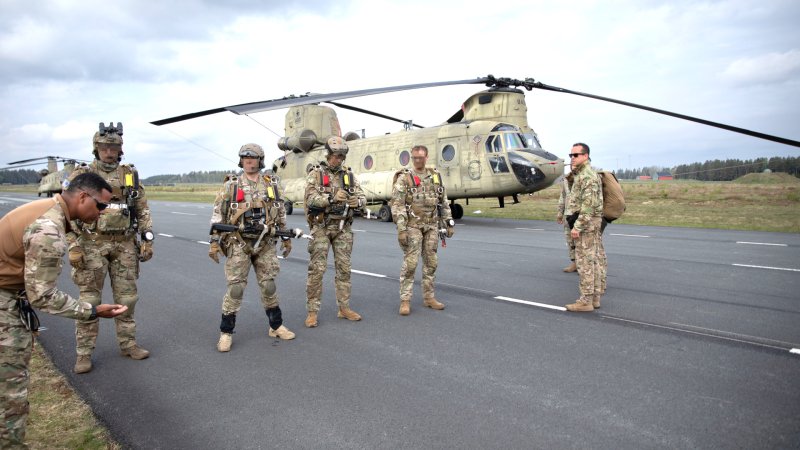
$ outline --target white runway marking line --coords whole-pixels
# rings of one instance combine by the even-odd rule
[[[355,229],[351,229],[352,232],[366,232],[366,230]]]
[[[352,274],[353,273],[380,278],[386,278],[387,276],[385,275],[368,272],[351,269]]]
[[[200,244],[210,245],[210,242],[208,241],[195,241]]]
[[[651,237],[647,235],[643,235],[625,234],[619,234],[611,233],[609,234],[613,236],[632,237],[644,238],[648,238]]]
[[[773,270],[789,271],[796,272],[800,272],[800,269],[786,268],[777,267],[763,266],[756,265],[738,264],[731,264],[734,266],[752,268],[766,269]]]
[[[168,237],[170,237],[171,238],[175,236],[171,235],[162,233],[158,233],[159,236]]]
[[[24,202],[28,202],[31,200],[26,199],[22,199],[7,197],[0,197],[0,199],[12,201],[16,202],[20,202],[20,203]]]
[[[790,353],[795,354],[800,354],[800,348],[792,348],[790,351]]]
[[[737,241],[736,244],[758,245],[771,246],[781,246],[786,247],[789,245],[785,244],[769,243],[753,242],[741,241]]]
[[[493,298],[500,300],[523,304],[545,308],[550,309],[562,311],[566,311],[565,307],[556,306],[552,305],[534,302],[501,296],[496,296]]]
[[[196,216],[197,214],[192,213],[188,213],[172,211],[171,213],[173,214],[182,215]]]
[[[544,231],[544,229],[536,228],[515,228],[516,230],[529,231]]]

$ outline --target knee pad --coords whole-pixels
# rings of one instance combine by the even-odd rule
[[[274,279],[267,279],[262,289],[265,296],[271,296],[275,294],[276,290],[276,285],[274,281]]]
[[[235,283],[228,286],[228,295],[232,298],[240,301],[243,297],[244,291],[246,284],[244,283]]]
[[[226,315],[223,313],[220,326],[220,331],[226,333],[233,333],[234,327],[235,329],[236,315],[234,314],[230,314]]]
[[[265,310],[268,318],[270,329],[277,330],[282,324],[282,313],[280,307],[276,306],[277,307],[267,309]]]

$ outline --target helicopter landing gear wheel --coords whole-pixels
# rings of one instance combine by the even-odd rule
[[[392,221],[392,217],[391,208],[387,205],[382,205],[378,213],[378,219],[383,222],[390,222]]]
[[[453,219],[461,219],[463,216],[464,210],[463,212],[463,207],[459,204],[453,203],[451,206],[451,211]]]
[[[291,215],[293,211],[293,206],[292,202],[288,201],[283,202],[285,203],[285,209],[286,215]]]

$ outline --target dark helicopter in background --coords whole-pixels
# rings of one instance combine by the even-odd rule
[[[206,110],[151,122],[159,126],[226,111],[247,115],[258,112],[288,108],[285,120],[285,136],[279,139],[278,147],[286,153],[274,162],[273,172],[279,176],[287,204],[287,213],[291,213],[293,203],[303,202],[306,172],[325,158],[324,144],[330,135],[342,136],[351,148],[347,158],[371,204],[382,204],[378,216],[385,221],[391,221],[391,212],[387,203],[391,196],[393,176],[397,170],[410,167],[410,150],[415,145],[425,145],[429,150],[429,164],[440,171],[450,200],[454,219],[463,217],[463,207],[454,201],[463,199],[497,197],[500,207],[504,207],[504,198],[511,195],[516,203],[518,194],[535,192],[551,186],[563,173],[564,161],[541,147],[538,137],[527,121],[527,106],[524,90],[541,89],[583,96],[624,105],[786,144],[800,147],[800,142],[627,102],[547,85],[529,78],[522,80],[489,76],[475,79],[407,85],[328,94],[309,94]],[[336,100],[384,93],[461,84],[484,84],[488,89],[474,94],[464,101],[460,109],[442,124],[426,128],[408,121],[340,103]],[[340,108],[356,111],[403,123],[403,130],[389,134],[365,138],[354,132],[343,134],[335,110],[319,103],[327,103]]]
[[[0,168],[0,170],[9,170],[18,169],[24,167],[42,165],[46,159],[47,164],[47,168],[39,171],[40,178],[38,190],[38,196],[52,197],[54,194],[62,192],[62,184],[74,170],[78,162],[84,162],[86,161],[76,159],[57,156],[46,156],[44,157],[34,158],[12,162],[6,167]],[[59,170],[57,165],[59,161],[63,163],[63,169]]]

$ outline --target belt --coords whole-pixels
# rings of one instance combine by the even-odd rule
[[[134,236],[133,232],[124,231],[126,232],[114,233],[103,233],[99,232],[93,233],[84,232],[83,235],[84,237],[93,241],[123,241],[128,239]]]

